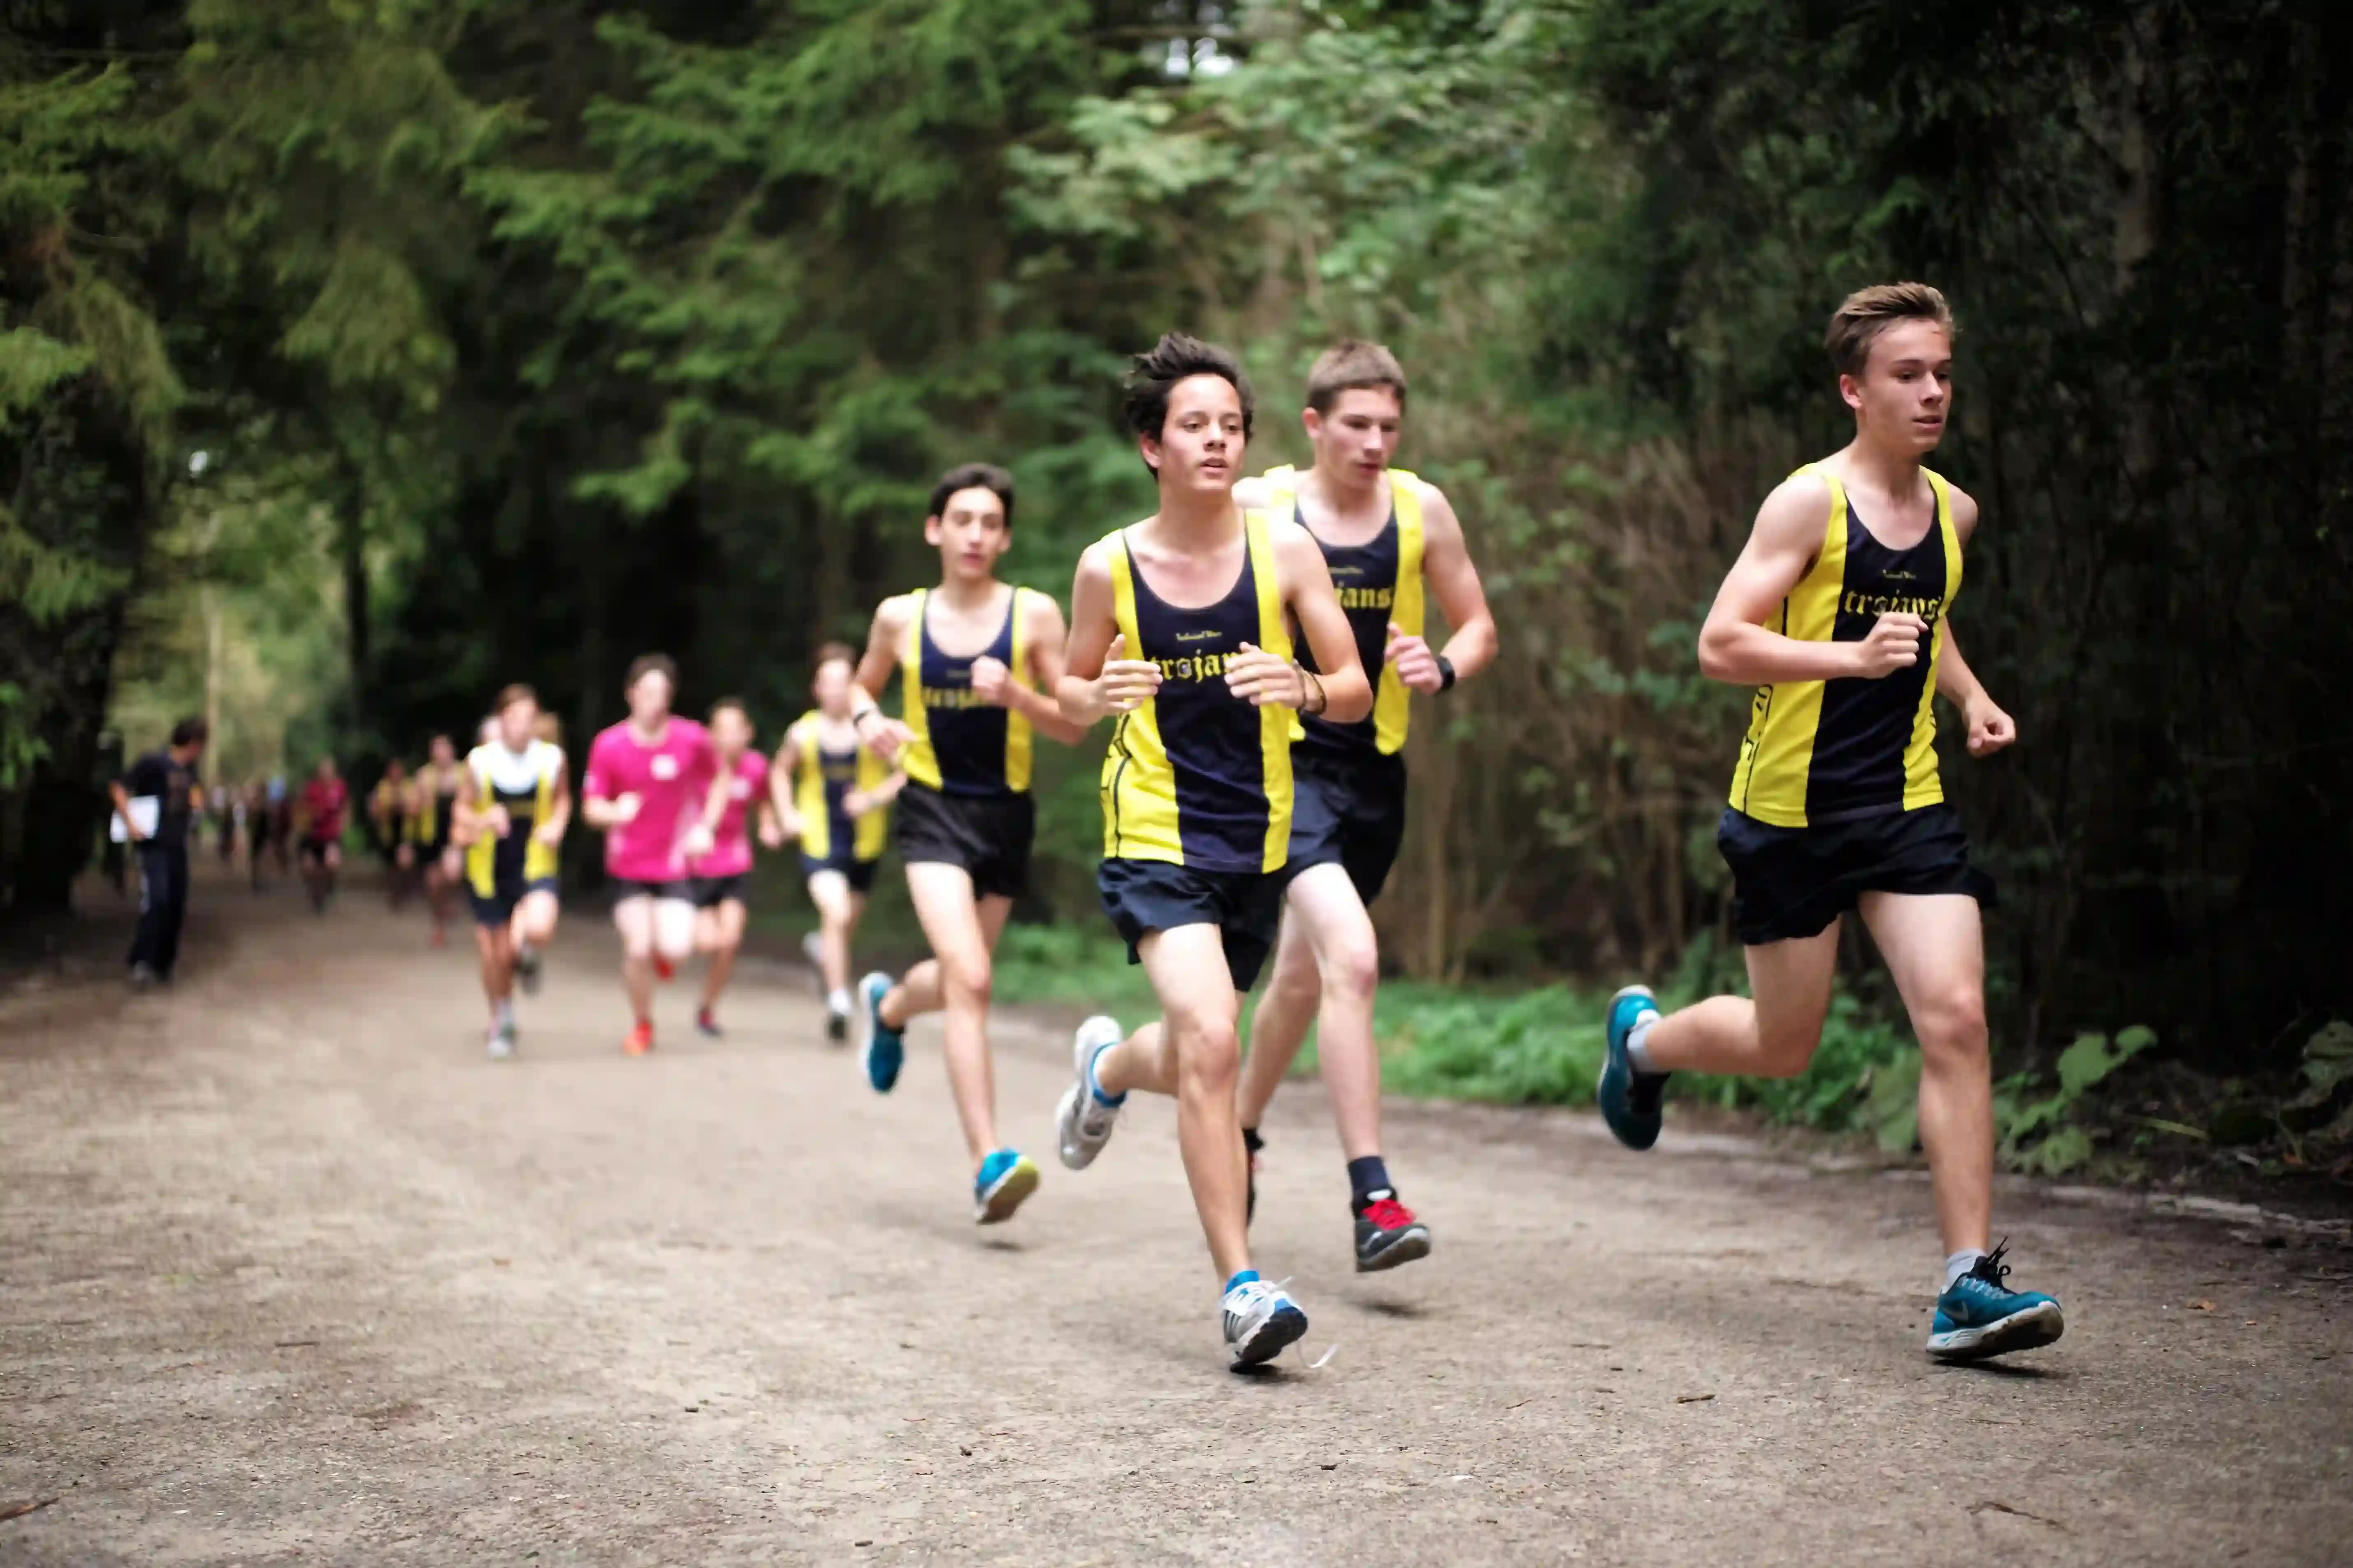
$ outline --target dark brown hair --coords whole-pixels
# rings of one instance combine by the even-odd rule
[[[662,674],[674,691],[678,684],[678,672],[676,663],[665,654],[650,653],[637,658],[629,666],[625,678],[624,691],[629,691],[648,674],[658,673]]]
[[[941,517],[953,495],[968,489],[985,489],[997,497],[1003,508],[1005,526],[1009,530],[1013,521],[1015,492],[1014,479],[1008,470],[993,465],[976,462],[959,465],[946,471],[934,486],[930,498],[927,517]]]
[[[816,649],[811,668],[813,674],[826,664],[838,660],[849,664],[854,671],[860,660],[858,651],[849,644],[838,640],[830,640],[822,644]]]
[[[496,696],[491,717],[495,718],[517,702],[528,701],[536,706],[538,701],[534,689],[526,683],[512,683],[502,688]]]
[[[1235,387],[1241,404],[1245,439],[1252,433],[1255,395],[1235,356],[1226,350],[1177,331],[1165,334],[1150,352],[1134,357],[1124,399],[1124,416],[1134,434],[1159,441],[1164,432],[1170,393],[1176,384],[1195,375],[1210,374],[1223,378]]]

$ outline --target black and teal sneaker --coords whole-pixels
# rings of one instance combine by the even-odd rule
[[[860,1023],[861,1060],[872,1089],[879,1093],[889,1093],[895,1085],[903,1064],[902,1031],[889,1027],[881,1019],[880,1008],[892,984],[889,976],[877,971],[863,977],[859,986],[860,1008]]]
[[[2049,1345],[2062,1337],[2065,1324],[2060,1304],[2046,1293],[2013,1291],[2004,1282],[2010,1270],[2001,1260],[2008,1247],[2006,1239],[1937,1298],[1927,1352],[1944,1361],[1969,1361]]]
[[[1636,984],[1622,988],[1610,998],[1605,1016],[1607,1051],[1597,1086],[1597,1103],[1610,1131],[1625,1146],[1638,1151],[1650,1149],[1659,1138],[1662,1122],[1661,1101],[1669,1073],[1645,1074],[1635,1069],[1626,1053],[1626,1039],[1645,1016],[1655,1019],[1659,1015],[1654,994],[1646,986]]]

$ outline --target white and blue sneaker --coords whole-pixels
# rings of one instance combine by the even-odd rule
[[[1627,1053],[1626,1040],[1633,1029],[1647,1019],[1654,1021],[1660,1016],[1654,994],[1645,985],[1623,987],[1611,997],[1605,1015],[1607,1050],[1597,1085],[1597,1103],[1609,1128],[1623,1145],[1638,1151],[1650,1149],[1659,1137],[1662,1125],[1662,1096],[1669,1073],[1643,1073],[1635,1068]]]
[[[895,1085],[903,1064],[903,1046],[902,1031],[889,1027],[881,1019],[879,1007],[893,984],[887,974],[876,971],[866,975],[859,984],[860,1054],[869,1082],[877,1093],[889,1093]]]
[[[2007,1250],[2007,1240],[1976,1263],[1938,1297],[1926,1351],[1943,1361],[1968,1361],[2049,1345],[2063,1337],[2064,1323],[2061,1304],[2047,1294],[2010,1290],[2004,1282],[2010,1270],[2001,1260]]]
[[[1059,1153],[1063,1165],[1075,1171],[1090,1165],[1110,1139],[1126,1096],[1106,1097],[1101,1091],[1092,1070],[1099,1053],[1123,1041],[1124,1033],[1115,1020],[1103,1015],[1087,1018],[1075,1032],[1073,1052],[1076,1080],[1061,1099],[1057,1116]]]
[[[1229,1350],[1231,1369],[1241,1370],[1265,1363],[1304,1335],[1309,1322],[1303,1310],[1278,1286],[1265,1283],[1253,1269],[1236,1274],[1229,1282],[1221,1303],[1224,1339]]]
[[[984,1160],[975,1179],[976,1222],[986,1226],[1008,1220],[1039,1184],[1040,1173],[1038,1167],[1025,1156],[1009,1148],[994,1152]]]

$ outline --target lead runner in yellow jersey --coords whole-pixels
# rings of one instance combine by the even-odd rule
[[[1175,1095],[1182,1159],[1222,1291],[1222,1330],[1234,1367],[1263,1363],[1306,1331],[1304,1312],[1250,1267],[1247,1231],[1247,1159],[1236,1105],[1240,994],[1252,984],[1275,936],[1292,824],[1291,736],[1295,712],[1348,724],[1371,712],[1373,694],[1317,542],[1291,517],[1241,510],[1234,500],[1253,416],[1249,385],[1230,353],[1174,332],[1135,362],[1125,412],[1159,491],[1156,513],[1092,545],[1078,564],[1060,710],[1082,726],[1117,715],[1102,776],[1106,848],[1098,880],[1106,910],[1152,983],[1163,1016],[1128,1037],[1110,1018],[1092,1018],[1077,1032],[1074,1081],[1058,1114],[1061,1160],[1074,1170],[1091,1163],[1108,1140],[1128,1090]],[[1314,672],[1291,657],[1293,622],[1314,656]]]
[[[1347,1167],[1357,1269],[1382,1270],[1428,1255],[1430,1230],[1398,1198],[1381,1152],[1379,1060],[1372,1026],[1379,954],[1368,907],[1377,896],[1400,847],[1406,826],[1406,745],[1411,692],[1434,696],[1479,673],[1494,658],[1496,628],[1456,514],[1438,488],[1389,465],[1399,442],[1408,395],[1404,369],[1384,346],[1350,341],[1323,353],[1310,369],[1303,423],[1315,457],[1306,474],[1279,468],[1237,487],[1237,500],[1296,518],[1323,550],[1377,697],[1373,715],[1353,725],[1308,717],[1293,733],[1294,810],[1282,929],[1266,992],[1254,1013],[1240,1091],[1240,1120],[1253,1160],[1261,1146],[1256,1130],[1313,1023],[1318,1029],[1318,1056]],[[1440,652],[1423,637],[1426,603],[1433,598],[1452,632]]]
[[[897,839],[913,901],[933,954],[895,984],[873,973],[860,982],[861,1058],[871,1087],[888,1093],[903,1063],[901,1032],[915,1015],[944,1010],[947,1075],[975,1169],[975,1218],[983,1225],[1007,1220],[1039,1184],[1038,1166],[998,1140],[987,1023],[993,952],[1015,900],[1027,891],[1034,815],[1029,789],[1034,734],[1074,744],[1080,735],[1050,698],[1061,671],[1063,619],[1050,595],[999,582],[996,565],[1011,542],[1015,482],[1004,468],[976,462],[949,470],[933,489],[924,538],[941,552],[941,584],[886,600],[877,610],[851,696],[851,721],[861,742],[902,767],[907,780],[898,797]],[[903,720],[892,721],[876,706],[894,668],[903,669]]]
[[[1783,1078],[1802,1072],[1815,1050],[1831,1001],[1843,915],[1858,911],[1889,966],[1922,1049],[1918,1118],[1946,1261],[1927,1349],[1939,1358],[1966,1359],[2049,1344],[2064,1328],[2059,1303],[2043,1294],[2012,1289],[1991,1240],[1992,1117],[1979,905],[1991,883],[1969,864],[1968,841],[1943,795],[1935,744],[1936,695],[1960,709],[1971,755],[1989,755],[2012,742],[2016,729],[1963,660],[1948,619],[1978,510],[1974,500],[1922,464],[1945,435],[1951,398],[1953,318],[1942,294],[1921,283],[1869,288],[1848,298],[1831,318],[1826,342],[1856,434],[1845,449],[1799,469],[1769,495],[1701,631],[1698,657],[1707,677],[1757,689],[1718,837],[1734,879],[1734,924],[1745,945],[1753,999],[1721,995],[1661,1017],[1648,988],[1630,986],[1613,998],[1606,1020],[1608,1055],[1598,1092],[1604,1116],[1622,1142],[1648,1149],[1661,1131],[1661,1091],[1672,1070]]]

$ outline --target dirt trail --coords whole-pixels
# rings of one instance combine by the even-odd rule
[[[1385,1277],[1350,1272],[1342,1179],[1317,1090],[1294,1091],[1276,1120],[1257,1237],[1264,1268],[1291,1277],[1331,1363],[1245,1380],[1222,1370],[1209,1277],[1163,1105],[1139,1103],[1094,1171],[1069,1174],[1050,1159],[1061,1041],[1011,1030],[998,1067],[1008,1132],[1047,1168],[1043,1190],[1013,1226],[976,1231],[933,1034],[919,1027],[900,1092],[872,1096],[788,970],[746,976],[723,1043],[695,1038],[681,988],[664,994],[660,1052],[627,1061],[608,935],[585,912],[568,926],[513,1064],[483,1060],[470,959],[359,896],[316,921],[291,896],[200,882],[184,982],[174,994],[126,999],[110,976],[40,978],[0,996],[0,1507],[58,1500],[0,1523],[0,1563],[991,1562],[1059,1563],[1871,1563],[2000,1555],[2029,1564],[2353,1562],[2353,1336],[2342,1242],[2307,1234],[2267,1248],[2251,1232],[2020,1190],[2001,1205],[2022,1279],[2067,1302],[2069,1338],[2008,1368],[1945,1370],[1921,1356],[1934,1248],[1920,1181],[1806,1169],[1735,1139],[1670,1135],[1656,1156],[1622,1154],[1588,1117],[1398,1109],[1392,1163],[1439,1237],[1433,1259]]]

